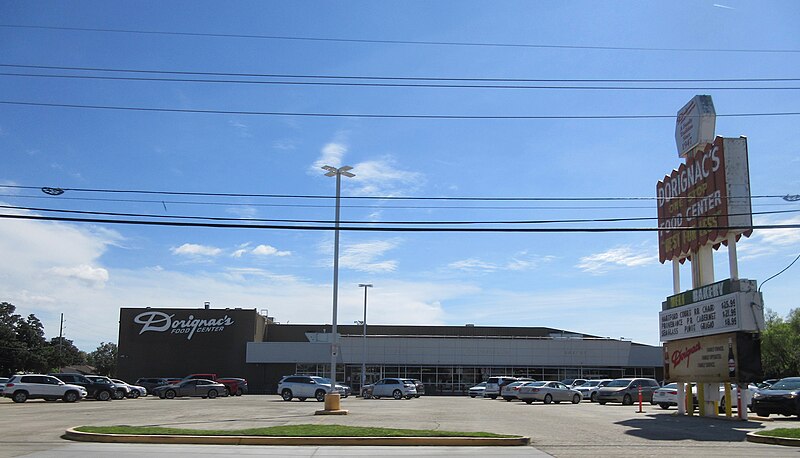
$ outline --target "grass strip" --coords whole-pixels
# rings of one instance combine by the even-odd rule
[[[302,424],[232,430],[204,430],[147,426],[81,426],[74,429],[78,431],[92,433],[115,434],[152,435],[187,435],[210,436],[267,436],[296,437],[468,437],[491,438],[511,438],[520,436],[505,435],[483,432],[468,432],[402,429],[332,425],[321,425]]]
[[[757,435],[773,437],[782,437],[787,438],[800,439],[800,428],[779,428],[765,431],[760,431],[756,432]]]

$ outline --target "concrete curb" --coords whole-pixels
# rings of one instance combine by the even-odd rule
[[[137,435],[92,433],[82,432],[71,428],[65,431],[64,439],[88,442],[121,443],[194,444],[219,445],[308,445],[331,446],[450,446],[522,446],[530,444],[530,437],[508,438],[435,437],[276,437],[254,436],[199,436],[177,435]]]
[[[800,439],[780,437],[769,436],[759,435],[754,432],[748,432],[746,437],[747,441],[751,442],[769,444],[777,445],[788,446],[800,447]]]

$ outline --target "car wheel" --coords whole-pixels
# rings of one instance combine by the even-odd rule
[[[418,398],[422,395],[418,394],[413,397]]]
[[[176,396],[176,392],[173,390],[167,390],[165,393],[165,398],[168,399],[174,399]]]
[[[217,390],[211,389],[213,390],[209,390],[209,391],[207,394],[209,399],[215,399],[218,395],[218,394]]]
[[[289,389],[284,389],[281,393],[282,399],[285,401],[291,401],[293,397],[292,391]]]
[[[237,388],[235,395],[236,396],[241,396],[243,395],[243,391],[242,388]]]
[[[410,400],[411,399],[415,397],[412,395],[408,395],[407,394],[406,399]]]
[[[62,398],[64,402],[72,403],[77,401],[79,397],[76,391],[69,391],[64,394]]]
[[[471,398],[475,398],[477,396],[475,395],[470,395]]]
[[[546,404],[550,404],[552,401],[552,396],[550,394],[546,394],[544,398],[544,403]]]
[[[604,401],[599,401],[600,406],[601,405],[605,405],[607,403]]]
[[[502,398],[508,402],[509,402],[514,398],[508,397],[504,397]]]
[[[591,394],[590,398],[590,402],[596,402],[597,400],[597,393],[595,392]]]
[[[573,404],[577,404],[580,403],[581,399],[581,396],[577,394],[576,393],[573,397],[572,402]]]
[[[628,394],[625,394],[623,398],[622,404],[625,405],[632,405],[633,403],[632,397]]]
[[[12,399],[14,402],[19,403],[24,403],[28,398],[28,393],[24,391],[18,391],[13,394]]]
[[[529,405],[532,404],[533,401],[531,400],[525,400],[524,402]]]
[[[498,396],[496,395],[490,395],[489,397],[494,400],[495,398],[496,400]]]
[[[112,394],[108,391],[104,390],[99,392],[96,395],[96,399],[102,401],[108,401],[112,399]]]
[[[764,411],[756,411],[756,414],[757,416],[766,418],[769,417],[770,414],[768,412]]]
[[[117,400],[124,399],[125,397],[125,392],[122,390],[115,390],[113,394],[114,399]]]
[[[140,395],[139,391],[137,390],[132,390],[129,396],[129,397],[133,399],[137,399]]]
[[[315,392],[315,399],[319,402],[323,402],[325,398],[325,391],[320,389]]]
[[[225,396],[230,396],[231,394],[231,393],[228,387],[225,387],[224,392],[225,392]]]
[[[659,404],[658,404],[661,408],[665,410],[669,409],[669,404],[665,403],[661,403]]]
[[[392,393],[394,399],[398,400],[402,399],[403,396],[401,391],[398,389],[397,389],[393,391],[393,395]]]

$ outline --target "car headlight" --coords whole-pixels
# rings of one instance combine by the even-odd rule
[[[783,396],[786,398],[789,399],[794,399],[798,397],[798,393],[789,393]]]
[[[762,395],[764,394],[759,393],[761,392],[757,392],[753,394],[753,399],[758,399],[764,396]]]

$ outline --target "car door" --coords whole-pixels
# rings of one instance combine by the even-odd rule
[[[177,391],[179,396],[192,396],[196,395],[196,391],[197,381],[195,380],[188,380],[183,382],[178,386]]]
[[[564,384],[558,383],[554,390],[558,393],[553,397],[561,401],[571,401],[573,395],[572,391],[569,387]]]
[[[387,386],[388,381],[386,379],[382,379],[375,383],[373,391],[373,396],[377,397],[382,396],[387,396],[387,390],[388,384]]]

